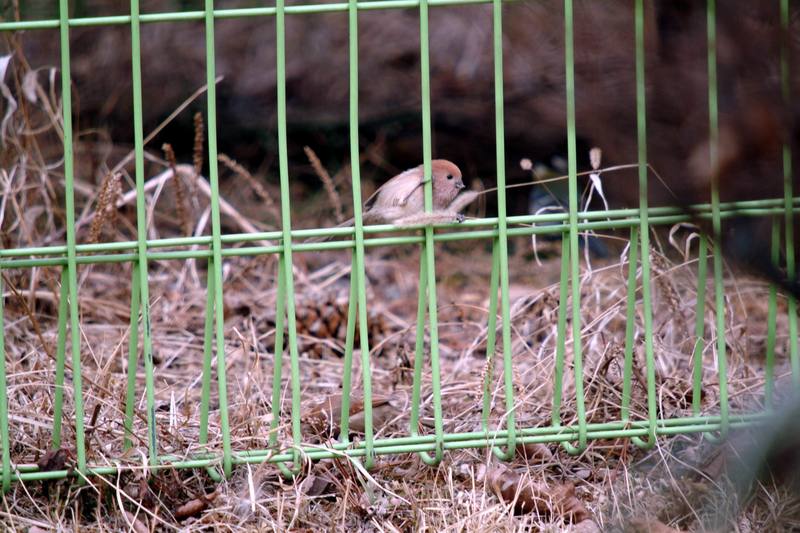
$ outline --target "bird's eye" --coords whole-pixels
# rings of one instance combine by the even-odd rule
[[[445,177],[449,180],[452,180],[453,179],[453,175],[449,174]]]

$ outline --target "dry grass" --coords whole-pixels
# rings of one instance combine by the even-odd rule
[[[556,507],[515,516],[512,503],[500,500],[479,472],[496,464],[484,449],[450,451],[438,467],[426,467],[415,455],[381,456],[370,473],[344,458],[305,464],[302,476],[286,481],[271,464],[239,467],[229,481],[216,485],[204,471],[166,470],[145,474],[144,372],[139,364],[133,450],[124,453],[122,424],[130,321],[131,264],[107,264],[79,268],[82,357],[88,457],[92,464],[123,464],[120,475],[90,478],[82,487],[69,481],[17,484],[4,496],[0,519],[7,529],[144,530],[191,530],[558,531],[568,526]],[[516,456],[508,468],[542,487],[556,487],[570,483],[601,529],[612,530],[635,519],[697,529],[724,481],[702,473],[711,446],[694,437],[661,438],[653,451],[645,452],[622,440],[592,442],[585,452],[573,457],[554,444],[532,457]],[[202,451],[198,443],[206,274],[203,264],[193,261],[150,263],[151,315],[159,453],[186,456]],[[59,270],[50,267],[4,271],[6,359],[13,462],[17,464],[47,461],[52,429]],[[232,443],[236,451],[268,447],[271,407],[277,266],[263,258],[229,258],[223,267],[226,354]],[[443,418],[447,433],[480,430],[482,381],[488,370],[485,353],[490,251],[475,242],[442,246],[437,255]],[[0,221],[4,248],[48,245],[64,241],[64,185],[57,140],[61,131],[55,88],[37,85],[39,99],[12,116],[8,149],[2,154]],[[388,398],[390,407],[376,431],[379,438],[406,435],[411,397],[418,251],[372,249],[367,258],[371,358],[372,390]],[[549,425],[552,401],[558,300],[557,259],[535,267],[525,254],[526,240],[518,240],[521,251],[511,258],[511,319],[516,415],[520,428]],[[587,414],[589,422],[615,421],[620,417],[627,264],[599,260],[581,278],[582,337]],[[695,261],[672,259],[676,254],[653,248],[654,318],[658,412],[664,418],[690,414],[692,330],[696,293]],[[729,274],[726,280],[728,371],[732,410],[745,410],[760,402],[763,380],[767,288],[761,281]],[[97,164],[99,143],[77,142],[76,151],[77,241],[90,242],[97,232],[87,222],[117,203],[107,199],[109,169],[126,155],[109,148]],[[303,406],[340,392],[343,342],[337,337],[315,338],[313,329],[300,320]],[[342,253],[298,255],[295,292],[308,317],[318,303],[347,296],[350,258]],[[777,530],[797,524],[796,496],[764,485],[736,512],[729,513],[728,528],[743,531]],[[149,189],[150,239],[184,232],[183,216],[190,217],[196,234],[207,231],[207,204],[177,216],[158,198],[170,191],[160,186]],[[256,192],[257,199],[236,204],[238,219],[229,213],[222,222],[230,230],[248,220],[252,227],[264,226],[263,218],[240,213],[258,213],[271,196],[260,177],[221,156],[221,160]],[[714,413],[718,405],[713,304],[708,299],[703,374],[703,411]],[[647,415],[642,320],[637,316],[632,411],[637,419]],[[571,341],[567,343],[562,422],[576,423]],[[505,391],[499,364],[492,372],[492,425],[503,424]],[[135,215],[121,207],[116,225],[105,228],[110,240],[135,239]],[[67,449],[74,441],[72,367],[68,365],[63,438]],[[422,380],[422,424],[430,432],[432,404],[430,367],[426,364]],[[290,386],[284,374],[279,441],[289,447]],[[785,303],[781,301],[778,329],[778,372],[787,373]],[[213,392],[208,449],[221,450],[218,401]],[[148,177],[177,165],[171,156],[165,162],[148,146]],[[126,191],[133,185],[128,163],[118,168]],[[353,389],[362,391],[360,359],[355,357]],[[203,159],[195,148],[193,161],[198,182]],[[321,442],[324,436],[305,428],[305,440]],[[17,95],[25,67],[15,64]],[[321,342],[331,350],[313,350]]]

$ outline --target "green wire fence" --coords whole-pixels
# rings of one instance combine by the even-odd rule
[[[207,468],[216,478],[218,465],[227,477],[235,464],[273,462],[287,475],[299,473],[303,460],[347,455],[371,466],[377,454],[417,453],[426,464],[438,464],[446,450],[491,447],[499,458],[509,459],[517,444],[558,442],[570,453],[581,453],[592,439],[628,438],[643,449],[654,445],[658,436],[701,432],[723,436],[731,429],[755,422],[765,413],[731,414],[728,399],[722,253],[719,246],[706,236],[699,240],[692,416],[660,419],[657,407],[651,288],[650,228],[691,220],[688,209],[648,206],[645,32],[644,0],[635,0],[636,94],[639,185],[639,208],[579,212],[576,149],[573,0],[564,0],[569,189],[568,213],[507,217],[504,143],[502,21],[502,0],[380,0],[286,6],[281,0],[273,7],[215,10],[212,0],[206,0],[204,11],[140,14],[138,0],[131,0],[130,15],[69,19],[68,0],[60,0],[58,20],[0,22],[0,32],[56,28],[60,31],[67,245],[0,250],[0,269],[59,267],[61,272],[52,441],[53,450],[61,446],[66,363],[70,353],[74,394],[76,471],[81,476],[116,473],[122,467],[88,464],[83,398],[77,271],[80,264],[133,263],[124,430],[126,448],[132,446],[139,350],[144,364],[148,459],[151,468]],[[373,236],[403,230],[388,225],[364,226],[361,214],[362,198],[358,163],[352,167],[354,227],[292,230],[287,148],[285,16],[295,14],[347,12],[349,24],[350,161],[358,162],[359,80],[358,11],[385,9],[419,9],[420,35],[423,157],[426,176],[431,168],[431,110],[429,54],[429,7],[492,3],[498,217],[464,221],[458,229],[425,227],[419,235]],[[205,21],[208,143],[211,191],[211,236],[147,240],[146,223],[140,26],[146,22]],[[71,27],[125,25],[131,26],[137,229],[136,242],[76,244],[70,38]],[[282,229],[278,231],[223,235],[220,220],[215,73],[215,21],[240,17],[276,17],[278,141]],[[300,429],[300,373],[294,297],[293,253],[325,250],[351,250],[352,264],[342,391],[351,391],[355,332],[359,328],[365,419],[363,440],[351,443],[349,427],[350,397],[343,393],[339,442],[322,447],[305,445]],[[153,260],[206,259],[208,270],[199,444],[207,445],[212,386],[217,388],[222,448],[186,457],[160,454],[157,436],[148,267]],[[443,427],[437,317],[435,243],[471,239],[491,240],[493,248],[486,350],[488,359],[501,352],[505,398],[504,427],[489,427],[491,363],[484,381],[482,431],[446,434]],[[223,319],[223,258],[277,254],[279,268],[271,431],[268,449],[234,451],[231,444]],[[408,437],[379,439],[374,437],[367,314],[365,249],[385,245],[420,245],[421,250],[413,389]],[[516,427],[509,291],[509,237],[560,233],[563,245],[560,281],[552,423],[545,427]],[[630,232],[621,420],[588,423],[583,388],[579,246],[580,232],[612,229]],[[793,215],[800,209],[800,197],[793,197],[789,146],[784,149],[784,198],[721,203],[717,182],[711,183],[711,203],[692,206],[693,216],[710,220],[717,235],[724,219],[735,216],[772,217],[772,261],[778,263],[783,225],[787,275],[795,276]],[[720,414],[701,415],[701,384],[708,247],[712,249]],[[59,479],[76,473],[70,470],[43,471],[36,465],[11,463],[5,359],[0,363],[0,439],[3,489],[8,490],[12,481]],[[634,421],[631,416],[634,328],[640,289],[645,342],[647,419]],[[719,133],[717,103],[715,0],[707,0],[707,26],[709,127],[711,167],[718,158]],[[571,311],[577,425],[562,425],[561,417],[568,315]],[[292,446],[288,451],[279,449],[277,429],[281,419],[282,352],[289,348]],[[773,398],[778,288],[770,288],[765,381],[766,406]],[[431,435],[419,435],[422,371],[430,363],[434,427]],[[788,295],[789,355],[795,383],[800,383],[796,300]],[[783,98],[789,100],[787,50],[782,51]],[[788,0],[780,0],[782,31],[789,31]],[[432,184],[425,181],[425,208],[432,209]],[[328,242],[303,242],[307,237],[336,237]],[[4,328],[0,327],[0,353],[5,353]],[[641,288],[637,288],[637,270],[641,268]],[[430,335],[426,354],[425,326]]]

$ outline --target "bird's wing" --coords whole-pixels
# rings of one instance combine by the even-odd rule
[[[368,201],[367,207],[400,207],[405,206],[408,200],[411,196],[423,183],[422,177],[414,176],[411,180],[409,174],[416,173],[416,169],[410,169],[394,177],[381,186],[372,197]]]

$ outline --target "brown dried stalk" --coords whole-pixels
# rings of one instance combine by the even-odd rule
[[[183,235],[192,235],[192,225],[188,214],[188,210],[186,206],[186,197],[184,185],[181,175],[177,171],[177,163],[175,154],[172,146],[168,143],[164,143],[162,149],[168,162],[173,175],[172,181],[175,189],[176,203],[176,209],[182,230]]]
[[[331,177],[327,171],[322,165],[319,159],[313,150],[309,147],[305,145],[304,150],[309,161],[315,172],[323,183],[330,201],[334,208],[337,223],[342,223],[344,220],[344,216],[341,199]]]
[[[237,162],[229,157],[225,154],[219,154],[218,160],[234,173],[244,179],[254,192],[266,205],[276,218],[279,218],[275,204],[269,193],[263,185],[245,168]]]
[[[106,175],[101,185],[99,193],[97,197],[95,211],[89,234],[89,243],[98,243],[104,226],[109,222],[113,223],[116,217],[116,201],[121,193],[121,174],[117,172],[111,172]]]
[[[681,332],[687,331],[684,316],[680,308],[680,299],[674,287],[667,276],[670,268],[663,256],[654,250],[651,249],[650,257],[654,275],[654,280],[659,289],[666,301],[671,312],[671,316]]]
[[[202,113],[196,112],[194,116],[194,131],[193,164],[195,173],[195,177],[201,173],[204,160],[203,143],[204,145],[204,125]]]

